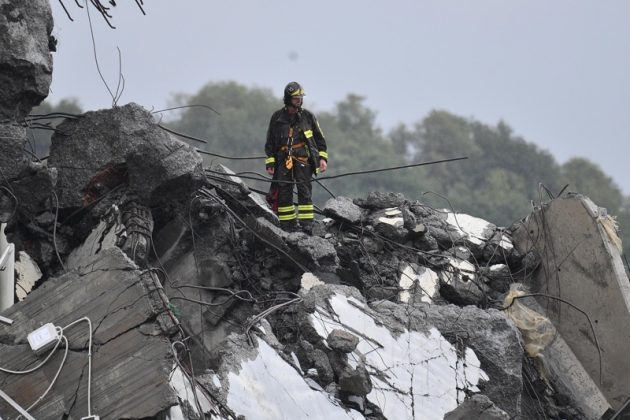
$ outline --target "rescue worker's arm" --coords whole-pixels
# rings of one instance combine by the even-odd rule
[[[272,131],[272,127],[275,116],[275,112],[271,118],[267,132],[267,136],[265,146],[266,161],[265,159],[266,172],[270,175],[273,175],[275,171],[275,167],[276,161],[275,156],[276,150],[275,152],[274,141]]]
[[[320,160],[319,165],[319,172],[322,173],[326,171],[327,167],[328,156],[327,149],[327,144],[320,126],[315,116],[313,114],[314,137],[317,149],[318,149],[319,153]]]

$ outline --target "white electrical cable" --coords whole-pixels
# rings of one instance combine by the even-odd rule
[[[6,394],[1,390],[0,391],[0,398],[2,398],[20,413],[28,420],[36,420],[27,412],[18,404],[13,400]]]
[[[43,399],[52,388],[56,381],[65,363],[68,354],[69,348],[69,344],[67,338],[64,336],[62,336],[65,344],[65,350],[63,358],[59,367],[55,375],[50,384],[43,394],[33,403],[25,411],[29,411]]]
[[[0,371],[12,374],[25,374],[33,372],[40,368],[50,359],[57,349],[63,338],[65,345],[65,351],[63,359],[55,375],[46,391],[30,406],[25,410],[18,405],[7,395],[0,390],[0,396],[8,402],[28,420],[35,420],[27,412],[42,400],[52,388],[58,377],[65,363],[69,349],[69,344],[67,338],[64,334],[64,330],[69,328],[82,321],[86,321],[89,326],[88,366],[88,388],[87,395],[88,417],[92,417],[91,410],[91,382],[92,360],[92,352],[93,330],[91,321],[88,317],[84,317],[72,322],[64,327],[54,326],[59,336],[55,345],[44,360],[37,366],[28,370],[20,371],[16,371],[0,367]]]
[[[89,326],[89,336],[88,359],[88,386],[87,397],[88,413],[88,417],[92,417],[91,408],[91,374],[92,368],[91,364],[92,360],[92,352],[91,354],[92,346],[93,332],[91,320],[87,317],[84,317],[74,321],[62,328],[61,327],[62,332],[72,326],[82,321],[86,321]]]
[[[11,374],[15,374],[18,375],[23,374],[27,374],[35,371],[42,367],[51,357],[55,352],[62,340],[63,332],[60,327],[54,327],[58,332],[59,336],[57,342],[48,355],[40,364],[33,368],[27,370],[21,371],[16,371],[0,367],[0,371]]]

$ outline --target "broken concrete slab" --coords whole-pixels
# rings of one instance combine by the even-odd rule
[[[439,273],[440,281],[440,286],[439,291],[441,296],[448,301],[460,305],[478,305],[487,300],[489,289],[483,281],[479,279],[475,266],[471,263],[467,261],[454,258],[449,258],[448,265]]]
[[[490,239],[494,237],[497,227],[493,224],[480,218],[461,213],[456,213],[443,210],[442,217],[438,218],[439,222],[432,225],[432,233],[437,239],[441,246],[446,247],[451,247],[455,245],[462,245],[469,249],[476,258],[483,258],[484,250],[488,247]],[[503,241],[499,240],[502,236],[496,241],[507,248],[512,249],[512,245],[507,239]]]
[[[278,221],[277,217],[269,207],[265,197],[261,194],[250,189],[247,184],[230,169],[224,165],[220,164],[212,168],[213,172],[212,181],[213,185],[221,186],[218,190],[222,198],[232,204],[234,208],[245,207],[248,213],[258,217],[264,217],[268,220],[274,222]],[[222,182],[217,176],[217,173],[226,173],[226,182]],[[239,208],[239,213],[243,212]]]
[[[334,246],[327,240],[316,236],[312,236],[300,233],[288,235],[287,242],[291,245],[295,245],[298,254],[306,261],[307,267],[313,270],[335,273],[339,265],[339,259]]]
[[[165,267],[171,280],[165,284],[166,294],[174,298],[171,303],[181,319],[184,326],[192,335],[197,336],[205,349],[213,349],[224,340],[231,331],[230,324],[225,325],[221,321],[225,314],[221,308],[207,307],[201,312],[198,305],[185,299],[192,299],[203,302],[212,302],[216,297],[225,300],[226,294],[214,293],[199,289],[190,292],[191,289],[179,289],[180,284],[195,287],[203,287],[202,279],[198,276],[197,265],[192,252],[187,252],[179,257],[164,261]],[[200,367],[206,365],[199,363]],[[203,348],[198,351],[204,352]]]
[[[105,218],[99,222],[81,245],[72,250],[66,259],[65,264],[66,269],[71,270],[90,264],[94,257],[99,253],[105,250],[110,249],[115,247],[118,240],[118,234],[123,227],[118,223],[119,214],[119,210],[116,206],[112,208]]]
[[[15,261],[16,283],[16,295],[19,301],[23,301],[31,291],[37,282],[42,277],[42,273],[36,262],[24,251],[19,251],[18,257]]]
[[[311,387],[299,371],[282,357],[273,346],[267,343],[270,331],[266,331],[263,338],[254,337],[254,346],[250,345],[245,338],[232,335],[218,351],[222,354],[220,365],[215,369],[217,381],[221,385],[213,389],[213,393],[231,409],[235,416],[243,416],[247,418],[266,420],[275,420],[281,418],[293,419],[309,417],[320,418],[351,419],[359,420],[365,417],[354,410],[344,409],[339,402],[324,392]]]
[[[497,228],[488,240],[483,252],[483,259],[491,263],[499,263],[507,261],[513,264],[521,260],[523,258],[514,247],[510,233],[503,228]]]
[[[188,195],[193,191],[194,178],[201,175],[201,158],[191,146],[174,138],[157,126],[150,113],[138,105],[132,103],[121,107],[85,113],[82,118],[63,121],[57,128],[57,132],[53,135],[48,166],[58,168],[58,177],[57,190],[60,208],[78,207],[84,204],[83,199],[88,186],[95,188],[98,184],[106,183],[109,176],[115,177],[117,183],[128,182],[130,188],[147,204],[159,201],[159,188],[170,188],[179,194]],[[119,175],[121,164],[126,170],[126,178]],[[97,175],[104,179],[95,184],[92,180]]]
[[[370,214],[370,220],[376,231],[377,232],[387,238],[399,242],[404,242],[409,234],[409,231],[404,226],[404,220],[401,209],[395,208],[385,208],[387,209],[376,210]]]
[[[447,217],[446,221],[452,227],[471,244],[475,245],[482,246],[492,237],[496,229],[495,225],[480,218],[461,213],[446,212]]]
[[[146,142],[136,142],[137,147],[133,148],[127,156],[127,166],[129,173],[129,184],[131,191],[135,192],[144,203],[154,205],[163,203],[164,193],[168,191],[170,199],[179,200],[188,198],[196,189],[197,179],[201,177],[201,169],[202,159],[193,147],[164,132],[157,138],[157,132],[146,138]],[[157,125],[152,128],[156,129]]]
[[[383,209],[395,207],[399,207],[407,201],[407,200],[402,193],[390,192],[374,191],[369,193],[365,199],[359,198],[355,199],[354,203],[361,207],[368,209]]]
[[[400,285],[399,300],[403,303],[417,303],[421,302],[432,303],[439,298],[439,274],[429,268],[419,266],[416,264],[410,264],[404,268],[401,274],[399,285]]]
[[[334,219],[344,221],[352,224],[356,224],[360,222],[364,216],[363,211],[360,207],[353,203],[351,199],[347,197],[338,197],[327,200],[322,210],[324,214]]]
[[[99,254],[81,270],[72,271],[58,278],[49,280],[25,299],[2,313],[15,321],[12,326],[0,326],[0,358],[3,367],[20,370],[33,364],[34,356],[26,343],[26,335],[47,322],[63,327],[88,316],[92,323],[93,341],[91,397],[93,412],[105,418],[143,418],[155,416],[177,402],[174,392],[168,385],[168,376],[173,363],[168,337],[173,329],[170,320],[163,312],[163,304],[153,277],[140,271],[119,249],[113,248]],[[54,417],[82,418],[87,414],[87,386],[86,382],[88,330],[87,322],[63,329],[72,350],[55,386],[48,395],[31,413],[37,418]],[[24,406],[30,405],[47,387],[60,363],[62,354],[58,351],[40,372],[27,375],[11,375],[1,371],[2,390]],[[2,401],[0,410],[3,414],[11,409]]]
[[[510,420],[511,417],[504,411],[496,407],[492,401],[486,396],[482,394],[476,394],[467,399],[454,410],[444,415],[444,420]]]
[[[512,322],[500,311],[492,309],[483,310],[473,306],[458,307],[454,305],[442,305],[420,304],[403,306],[388,302],[377,302],[370,306],[376,311],[404,322],[408,328],[417,330],[432,324],[438,330],[452,343],[459,343],[474,352],[480,363],[476,364],[487,375],[487,379],[478,384],[480,391],[487,396],[500,408],[513,417],[518,417],[521,412],[522,370],[522,360],[523,352],[520,340],[520,333]]]
[[[12,182],[14,193],[17,198],[19,203],[18,210],[25,218],[31,219],[35,217],[39,217],[43,213],[53,214],[56,207],[56,202],[52,193],[56,176],[56,170],[53,168],[48,168],[42,163],[31,162],[28,167],[21,172],[18,179]],[[53,220],[50,220],[48,226],[52,225]]]
[[[339,263],[339,259],[335,247],[326,239],[316,236],[311,236],[301,232],[286,232],[264,218],[259,217],[257,218],[246,218],[247,225],[256,233],[258,240],[263,240],[266,245],[272,245],[271,249],[273,249],[283,258],[282,262],[286,269],[292,272],[296,270],[303,272],[320,272],[333,273],[337,270]]]
[[[53,24],[52,12],[48,0],[0,0],[0,93],[0,120],[7,119],[17,121],[21,120],[30,113],[31,109],[38,104],[48,95],[52,77],[52,69],[53,65],[51,51],[55,51],[56,41],[51,35]]]
[[[307,317],[309,324],[300,325],[304,336],[312,342],[325,339],[332,329],[342,329],[358,336],[360,340],[356,350],[349,355],[350,367],[356,369],[363,358],[374,389],[366,396],[371,408],[381,413],[386,418],[410,418],[413,411],[417,417],[441,419],[444,414],[456,407],[464,399],[459,390],[478,392],[477,384],[489,378],[480,368],[478,358],[472,350],[464,349],[463,353],[457,353],[436,329],[426,324],[414,324],[414,329],[409,331],[401,321],[408,317],[404,306],[385,301],[381,304],[399,308],[395,318],[390,316],[387,311],[376,312],[368,307],[356,289],[340,286],[325,285],[312,288],[304,297],[305,310],[313,312]],[[465,359],[465,363],[457,363],[458,357]]]
[[[30,160],[23,148],[26,140],[26,128],[16,123],[0,123],[0,167],[4,176],[3,183],[15,178],[29,167]],[[11,209],[15,206],[15,202],[11,202]],[[0,79],[3,77],[0,72]]]
[[[524,339],[526,341],[525,348],[528,348],[527,341],[534,341],[536,354],[542,356],[534,359],[536,365],[541,372],[541,377],[547,378],[553,385],[557,394],[563,395],[565,399],[571,399],[571,405],[579,409],[581,417],[591,420],[600,420],[611,407],[593,379],[588,374],[566,342],[551,323],[541,315],[545,311],[533,297],[524,297],[514,302],[506,311],[521,331]],[[522,285],[515,284],[512,290],[522,290]],[[525,296],[528,292],[523,292],[520,296]],[[511,312],[512,308],[517,308],[517,311]],[[528,336],[534,336],[528,340]],[[510,298],[508,294],[506,301]]]
[[[550,319],[614,409],[619,408],[630,393],[630,377],[618,373],[630,371],[630,361],[627,357],[625,349],[630,348],[630,282],[625,272],[620,253],[613,239],[603,226],[607,219],[604,214],[587,196],[567,195],[545,204],[529,216],[513,233],[515,245],[522,254],[533,248],[542,258],[541,266],[533,275],[529,286],[533,293],[542,293],[552,298],[541,297],[536,298]],[[581,313],[558,299],[566,301],[588,314],[590,320]]]
[[[420,223],[418,223],[413,226],[407,229],[409,230],[412,237],[412,238],[417,239],[424,237],[427,232],[428,232],[428,228],[424,224]]]

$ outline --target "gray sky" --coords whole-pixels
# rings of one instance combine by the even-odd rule
[[[366,105],[377,112],[377,123],[386,130],[399,122],[413,124],[437,108],[494,125],[502,118],[518,135],[552,153],[560,163],[578,155],[592,160],[617,182],[626,194],[630,194],[627,157],[630,147],[630,0],[433,0],[378,1],[352,0],[321,0],[309,2],[278,0],[182,1],[145,0],[145,17],[132,0],[124,0],[112,11],[115,30],[111,30],[93,8],[91,15],[96,38],[97,51],[104,77],[115,90],[118,74],[118,45],[122,54],[122,72],[127,83],[119,104],[135,101],[148,108],[163,109],[174,92],[195,93],[208,81],[234,80],[248,86],[271,88],[279,97],[286,82],[297,79],[307,88],[306,106],[314,110],[329,110],[350,92],[366,96]],[[72,0],[63,0],[75,21],[70,23],[57,0],[51,0],[59,45],[55,55],[51,102],[70,96],[78,97],[85,110],[111,107],[111,100],[96,71],[87,16]],[[344,139],[328,139],[333,144]]]

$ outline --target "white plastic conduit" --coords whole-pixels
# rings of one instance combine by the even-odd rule
[[[14,244],[9,244],[4,232],[7,223],[2,223],[0,226],[0,312],[12,306],[14,301],[14,291],[15,287],[14,282],[14,269],[15,251]]]

